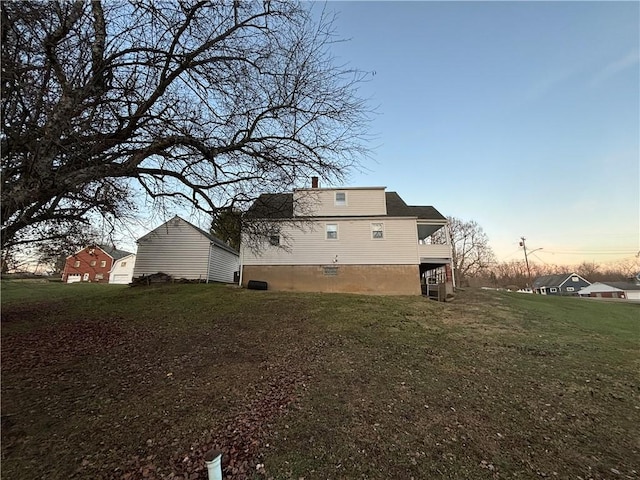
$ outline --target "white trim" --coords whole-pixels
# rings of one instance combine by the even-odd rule
[[[561,283],[558,286],[559,289],[561,287],[574,276],[576,276],[580,279],[581,279],[589,285],[591,285],[591,282],[590,282],[576,273],[571,273],[573,274],[568,275],[566,279]],[[571,282],[574,283],[578,283],[576,282]]]
[[[338,223],[325,223],[325,240],[330,241],[335,241],[339,239],[339,230]],[[335,226],[335,231],[336,237],[334,238],[329,238],[328,233],[329,233],[328,226],[330,225]]]
[[[379,241],[383,241],[386,237],[385,232],[385,226],[384,222],[370,222],[370,230],[371,240]],[[374,237],[374,232],[378,232],[379,231],[383,234],[379,237]],[[380,225],[382,230],[374,230],[374,225]]]

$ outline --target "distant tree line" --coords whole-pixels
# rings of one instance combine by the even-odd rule
[[[598,264],[591,262],[584,262],[578,265],[528,263],[532,278],[529,278],[527,267],[524,260],[518,261],[514,260],[507,262],[497,262],[473,277],[465,279],[465,286],[484,286],[500,288],[522,288],[530,285],[539,276],[567,273],[576,273],[592,283],[604,281],[630,281],[640,270],[640,259],[633,257],[609,264]]]

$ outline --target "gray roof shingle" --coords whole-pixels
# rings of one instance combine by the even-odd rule
[[[248,218],[288,219],[293,218],[293,193],[286,193],[274,194],[270,193],[268,194],[261,194],[247,211]],[[440,220],[446,220],[446,218],[442,215],[432,206],[408,206],[400,196],[395,192],[385,192],[386,205],[387,209],[387,216],[394,217],[418,217],[419,219]]]

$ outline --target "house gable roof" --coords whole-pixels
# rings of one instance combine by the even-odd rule
[[[257,219],[288,219],[293,218],[293,193],[266,193],[259,196],[247,211],[247,217]]]
[[[133,253],[121,250],[111,247],[104,245],[95,245],[95,248],[98,248],[108,255],[114,260],[118,260],[119,259],[133,254]],[[71,255],[67,256],[66,258],[74,257],[81,252],[90,247],[91,246],[85,246],[77,251]]]
[[[588,284],[591,284],[586,279],[575,273],[565,273],[563,274],[547,275],[536,278],[533,284],[533,288],[550,287],[561,287],[570,277],[577,276]]]
[[[293,211],[293,193],[286,193],[274,194],[270,193],[260,195],[247,211],[248,218],[261,219],[290,219],[294,218]],[[442,215],[432,206],[409,206],[404,201],[396,192],[385,192],[387,216],[392,217],[416,217],[419,219],[446,221],[446,218]]]

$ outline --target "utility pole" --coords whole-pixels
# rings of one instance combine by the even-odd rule
[[[521,237],[520,246],[522,246],[524,250],[524,253],[525,259],[528,275],[529,284],[526,286],[530,287],[531,281],[531,275],[527,254],[526,244],[525,241],[525,237]]]

